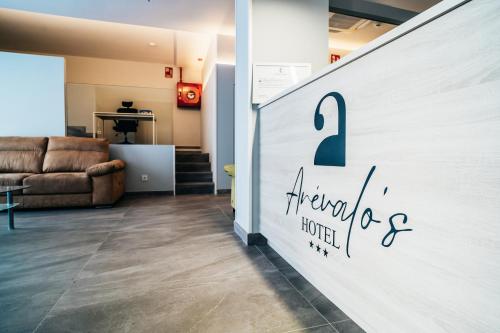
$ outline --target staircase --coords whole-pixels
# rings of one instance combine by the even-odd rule
[[[67,126],[67,136],[80,137],[85,137],[89,138],[93,137],[93,134],[91,133],[87,133],[87,128],[84,126]]]
[[[211,169],[211,165],[209,161],[209,154],[203,153],[199,150],[190,150],[176,149],[176,195],[187,194],[214,194],[214,184]]]

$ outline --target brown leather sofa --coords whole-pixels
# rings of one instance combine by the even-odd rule
[[[0,137],[0,186],[17,185],[32,185],[15,196],[15,201],[20,203],[20,208],[75,207],[90,206],[105,206],[114,204],[124,193],[125,162],[118,160],[109,161],[109,144],[106,140],[70,137]],[[2,203],[6,197],[0,197]]]

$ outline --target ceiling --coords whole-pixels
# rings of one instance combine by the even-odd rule
[[[200,33],[234,35],[234,0],[123,0],[0,0],[0,7],[55,15],[128,24],[147,26]]]
[[[442,0],[365,0],[367,1],[402,9],[419,13],[433,6]]]
[[[106,58],[165,63],[201,69],[204,62],[197,60],[206,56],[211,34],[234,35],[234,0],[84,0],[53,0],[49,1],[31,0],[0,0],[0,49],[6,50]],[[345,55],[392,29],[393,25],[371,21],[335,14],[330,21],[330,26],[338,22],[341,29],[329,32],[329,47],[334,53]],[[412,11],[420,12],[439,2],[439,0],[365,0],[367,1]],[[150,42],[156,43],[154,47],[149,46]]]
[[[84,1],[62,0],[54,1],[0,0],[0,50],[93,57],[162,63],[197,69],[202,69],[212,34],[234,35],[234,0],[212,0],[208,1],[194,0],[175,1],[167,0],[136,0],[132,1],[114,0],[99,1],[89,0]]]
[[[389,31],[395,27],[395,25],[373,21],[352,16],[335,13],[330,12],[329,29],[329,46],[330,52],[338,55],[343,56],[354,50],[355,50]],[[419,13],[431,7],[442,0],[365,0],[371,2]]]
[[[377,22],[373,21],[335,13],[330,13],[329,49],[334,53],[343,56],[352,51],[357,49],[383,34],[394,28],[396,26],[390,24]]]

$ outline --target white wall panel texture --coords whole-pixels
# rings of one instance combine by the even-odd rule
[[[368,332],[498,332],[500,325],[500,244],[497,240],[499,234],[500,160],[500,41],[498,37],[500,2],[493,0],[475,0],[464,4],[446,14],[277,100],[260,109],[261,132],[260,179],[260,230],[274,248],[300,272]],[[324,128],[317,131],[314,125],[314,112],[320,98],[332,91],[342,94],[346,104],[346,167],[314,165],[315,150],[325,137],[337,134],[337,105],[331,100],[320,109],[326,119]],[[332,216],[332,207],[324,204],[325,210],[318,209],[323,195],[330,200],[343,215]],[[296,213],[297,198],[289,193],[308,196]],[[294,184],[303,166],[302,192]],[[302,221],[312,220],[330,229],[311,224],[303,225]],[[413,229],[396,233],[399,229]]]

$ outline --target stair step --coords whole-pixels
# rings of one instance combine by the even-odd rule
[[[203,171],[207,172],[211,171],[211,166],[209,162],[191,162],[187,163],[179,162],[181,163],[176,163],[176,172],[199,172]]]
[[[186,155],[195,154],[201,154],[201,150],[176,150],[176,156],[181,155],[188,154]]]
[[[176,154],[176,162],[209,162],[209,154],[207,153],[184,153],[180,154]]]
[[[86,127],[84,126],[67,126],[67,136],[80,137],[93,137],[93,134],[91,133],[87,133]]]
[[[176,186],[176,194],[180,195],[185,194],[213,194],[214,192],[214,183],[212,182],[189,182],[185,183],[177,183]]]
[[[187,182],[212,182],[213,178],[212,177],[212,172],[176,172],[176,182],[180,183]]]

